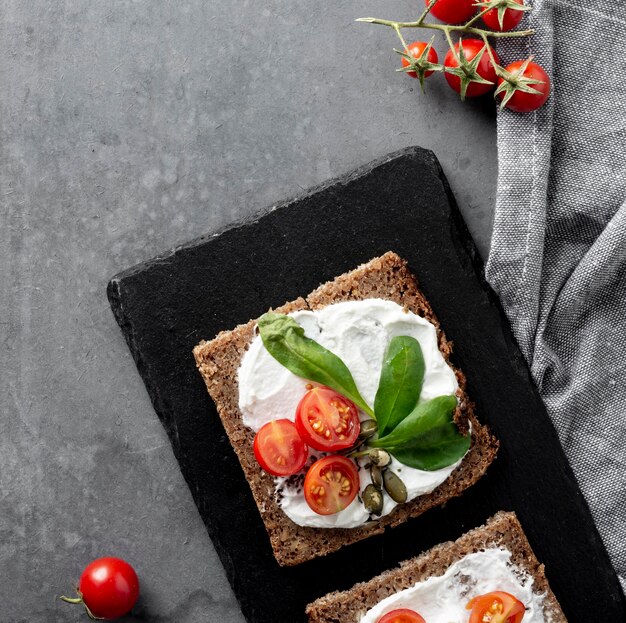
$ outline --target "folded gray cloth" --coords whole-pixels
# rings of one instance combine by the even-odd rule
[[[533,37],[497,44],[504,64],[532,54],[553,78],[553,93],[547,104],[535,113],[522,115],[507,111],[498,114],[498,147],[499,169],[496,214],[491,250],[486,269],[487,277],[500,298],[622,583],[626,591],[626,82],[626,21],[623,3],[607,0],[537,0],[524,23],[537,30]]]

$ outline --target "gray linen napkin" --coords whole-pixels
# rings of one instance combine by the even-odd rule
[[[486,271],[489,282],[498,293],[616,569],[626,591],[626,20],[623,1],[536,0],[532,11],[523,23],[538,30],[534,37],[497,44],[503,64],[532,54],[553,78],[553,94],[547,104],[534,114],[521,115],[506,111],[498,114],[498,185],[494,231]]]

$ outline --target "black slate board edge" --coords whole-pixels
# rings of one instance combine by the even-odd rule
[[[132,267],[116,275],[108,285],[107,292],[115,317],[122,330],[157,413],[163,422],[170,435],[175,455],[180,460],[180,448],[176,436],[171,434],[172,429],[176,430],[176,422],[170,422],[167,397],[162,396],[157,382],[153,380],[135,338],[135,328],[125,309],[122,291],[122,282],[150,267],[160,263],[166,264],[176,255],[204,244],[209,240],[231,231],[240,230],[257,225],[261,219],[275,211],[282,210],[311,196],[337,185],[344,186],[368,174],[379,166],[404,158],[420,159],[434,169],[444,190],[451,208],[452,223],[451,232],[459,258],[465,263],[469,260],[477,279],[493,305],[503,314],[496,296],[486,283],[482,262],[472,241],[439,163],[433,153],[418,147],[410,147],[381,158],[337,179],[326,182],[296,198],[278,204],[260,212],[249,218],[224,228],[214,234],[202,236],[152,260]],[[222,547],[222,541],[216,533],[215,526],[207,518],[200,507],[199,494],[188,481],[219,556],[245,613],[257,621],[254,603],[245,603],[238,589],[239,579],[228,547]],[[565,463],[563,476],[575,493],[575,502],[582,517],[591,517],[587,505],[575,482],[571,468]],[[518,359],[515,371],[529,383],[528,371],[517,348],[513,345],[512,350]],[[587,531],[597,552],[603,552],[602,558],[606,559],[607,555],[595,527]],[[504,329],[504,338],[510,345],[515,343],[507,325]],[[557,443],[556,433],[552,427],[552,434]],[[529,533],[529,538],[533,543],[533,535]]]
[[[178,253],[201,245],[211,239],[232,231],[253,226],[266,216],[278,210],[284,209],[309,197],[336,185],[345,185],[366,175],[379,166],[408,156],[418,156],[424,159],[439,172],[439,178],[454,206],[455,215],[458,219],[457,223],[467,232],[467,239],[462,242],[475,263],[477,274],[486,285],[482,261],[468,231],[441,166],[433,151],[417,146],[410,146],[385,155],[346,173],[318,184],[291,198],[276,203],[268,207],[263,208],[248,216],[174,247],[149,259],[136,264],[115,274],[110,280],[107,287],[107,293],[111,302],[111,296],[119,305],[118,287],[121,280],[134,275],[154,263],[165,262]],[[113,313],[117,315],[114,308]]]

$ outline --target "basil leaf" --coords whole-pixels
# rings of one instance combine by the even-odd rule
[[[292,318],[283,314],[268,312],[259,318],[258,325],[263,344],[270,354],[282,365],[299,377],[327,386],[349,399],[373,418],[374,413],[359,393],[350,371],[341,359],[318,343],[304,335],[304,329]]]
[[[398,460],[409,467],[429,471],[437,470],[450,465],[462,458],[471,445],[471,435],[462,436],[452,418],[457,405],[456,396],[442,396],[418,405],[390,434],[370,442],[369,446],[384,448]]]
[[[379,432],[381,436],[396,427],[415,407],[421,392],[424,377],[425,365],[420,344],[416,339],[408,336],[395,336],[390,342],[385,354],[379,383],[374,404],[374,410],[378,424]]]

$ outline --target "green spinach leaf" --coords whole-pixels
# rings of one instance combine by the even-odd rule
[[[452,464],[464,456],[471,444],[471,435],[462,436],[452,418],[457,405],[456,396],[440,396],[418,406],[388,434],[369,443],[370,446],[384,448],[398,460],[409,467],[429,471],[437,470]]]
[[[282,365],[299,377],[330,387],[352,401],[373,418],[375,414],[359,393],[350,371],[341,359],[318,343],[304,335],[304,329],[292,318],[283,314],[268,312],[259,318],[258,325],[263,344],[270,354]]]
[[[415,408],[421,392],[424,377],[425,365],[420,344],[416,339],[408,336],[395,336],[390,342],[384,356],[380,379],[374,403],[374,410],[378,424],[380,437],[392,430]]]

